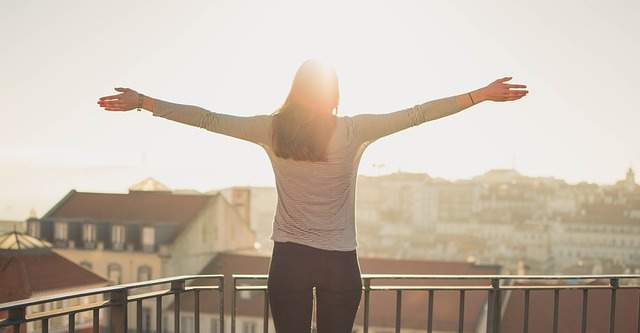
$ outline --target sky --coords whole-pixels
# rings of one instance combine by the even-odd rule
[[[153,116],[148,112],[107,112],[96,104],[98,97],[115,94],[114,87],[127,87],[161,100],[200,106],[212,111],[240,115],[270,114],[283,103],[297,67],[306,59],[319,57],[337,70],[341,90],[340,115],[391,112],[434,99],[465,93],[505,76],[513,76],[512,83],[528,84],[529,95],[515,102],[485,102],[454,115],[387,136],[367,148],[360,165],[359,174],[375,175],[400,171],[421,172],[452,180],[469,178],[496,168],[514,168],[525,175],[562,178],[571,183],[584,181],[608,184],[624,177],[627,167],[640,168],[640,111],[638,107],[640,67],[640,1],[342,1],[334,0],[314,1],[43,1],[5,0],[0,3],[0,78],[0,143],[0,219],[26,219],[32,207],[40,217],[73,188],[79,191],[126,193],[128,187],[150,175],[172,188],[205,191],[237,185],[274,186],[274,177],[266,153],[254,144]]]

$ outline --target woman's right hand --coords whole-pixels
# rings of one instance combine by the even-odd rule
[[[122,93],[115,95],[100,97],[97,103],[108,111],[128,111],[139,107],[139,94],[134,90],[127,88],[113,88],[117,91]]]
[[[482,98],[483,100],[498,101],[500,102],[505,101],[511,101],[519,99],[526,95],[528,92],[528,90],[521,90],[521,88],[526,88],[526,85],[518,84],[508,84],[504,82],[511,80],[513,77],[503,77],[491,83],[485,87],[481,89]]]

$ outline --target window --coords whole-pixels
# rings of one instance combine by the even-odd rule
[[[194,331],[194,326],[193,317],[189,316],[181,316],[180,323],[180,332],[189,333],[193,333]]]
[[[83,241],[89,243],[94,243],[96,239],[96,226],[93,224],[85,223],[87,224],[83,224],[83,234],[82,232],[83,237]]]
[[[244,321],[242,325],[242,333],[256,333],[257,331],[257,326],[255,322],[249,321]]]
[[[142,240],[143,249],[148,250],[146,251],[153,250],[155,243],[155,228],[153,227],[143,227],[142,230]]]
[[[120,284],[122,283],[122,270],[120,265],[115,263],[112,263],[108,265],[107,270],[107,275],[108,279],[115,283]]]
[[[124,247],[125,239],[125,227],[121,225],[115,225],[113,226],[112,227],[112,238],[111,236],[112,243],[114,248],[121,249]]]
[[[220,322],[219,318],[212,318],[210,324],[211,322],[211,328],[210,332],[213,333],[220,333]]]
[[[66,240],[67,238],[67,224],[64,222],[55,222],[54,227],[54,238],[57,240]]]
[[[39,238],[40,238],[40,222],[28,222],[27,226],[27,230],[28,234],[34,237]]]
[[[145,266],[140,266],[138,269],[138,281],[145,281],[150,280],[152,276],[151,273],[151,267],[144,265]]]

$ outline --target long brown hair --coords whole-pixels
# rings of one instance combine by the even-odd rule
[[[337,109],[339,99],[338,82],[335,70],[328,68],[319,61],[312,59],[304,62],[297,70],[288,96],[283,105],[273,113],[272,130],[272,140],[275,156],[287,159],[313,161],[326,161],[328,144],[335,129]]]

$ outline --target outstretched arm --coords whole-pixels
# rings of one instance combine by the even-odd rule
[[[527,85],[515,84],[506,84],[512,77],[505,77],[495,81],[484,87],[467,93],[434,100],[398,111],[384,114],[360,114],[353,117],[356,138],[362,143],[370,143],[380,138],[399,131],[422,123],[451,115],[485,101],[511,101],[519,99],[527,94],[528,90],[519,90]]]
[[[152,112],[153,116],[160,117],[233,137],[265,146],[270,145],[270,123],[271,119],[270,115],[241,116],[212,112],[198,106],[174,103],[142,95],[131,89],[125,88],[114,88],[123,94],[101,97],[97,103],[108,111],[128,111],[139,107]]]

